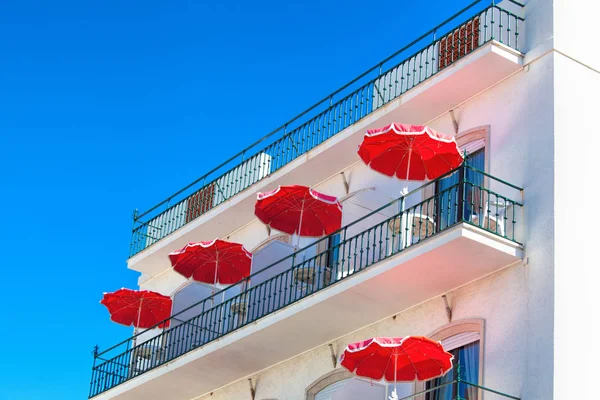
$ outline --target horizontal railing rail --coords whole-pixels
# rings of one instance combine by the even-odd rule
[[[170,317],[170,329],[160,331],[157,325],[101,352],[95,351],[90,396],[94,396],[253,322],[345,279],[420,242],[461,223],[473,225],[513,242],[520,243],[519,222],[522,205],[522,189],[467,165],[463,165],[450,173],[428,183],[388,203],[348,224],[334,234],[322,238],[255,272],[248,277],[181,311]]]
[[[210,210],[278,170],[409,90],[491,40],[496,40],[518,50],[522,18],[495,5],[480,10],[458,24],[451,24],[481,3],[477,0],[346,84],[204,175],[158,204],[143,213],[134,212],[134,224],[129,256],[135,255]]]
[[[410,400],[424,395],[429,394],[431,399],[441,399],[450,398],[452,400],[465,400],[467,399],[460,394],[466,388],[470,387],[484,391],[498,396],[502,398],[517,400],[521,400],[521,398],[476,384],[457,377],[457,378],[449,382],[446,382],[398,399],[399,400]],[[453,392],[447,392],[448,389],[453,389]],[[455,395],[451,394],[455,391]],[[452,395],[449,397],[448,394]]]

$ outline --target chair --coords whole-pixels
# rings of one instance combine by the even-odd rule
[[[247,309],[247,304],[245,300],[240,299],[230,304],[230,309],[231,315],[229,321],[229,330],[231,330],[242,325],[246,323]]]
[[[489,231],[497,233],[504,237],[506,233],[505,218],[507,213],[507,209],[511,207],[510,205],[507,207],[506,203],[495,201],[487,201],[483,210],[482,211],[482,217],[478,214],[472,214],[471,221],[475,224]]]
[[[317,284],[317,289],[321,288],[330,282],[331,278],[331,270],[329,267],[313,266],[307,266],[305,267],[301,267],[294,270],[294,280],[296,283],[301,285],[301,293],[303,294],[309,288],[311,288],[311,291],[315,289],[314,285]]]
[[[131,361],[131,367],[129,372],[130,378],[144,372],[153,366],[161,363],[165,354],[164,349],[159,346],[148,344],[144,344],[134,348]]]
[[[433,218],[427,215],[415,213],[406,213],[393,219],[388,222],[388,228],[396,237],[393,241],[399,240],[399,246],[390,246],[388,253],[390,254],[395,250],[400,250],[433,235],[435,231],[436,224]]]
[[[152,345],[143,345],[138,347],[134,351],[134,357],[146,360],[150,360],[154,358],[161,358],[163,354],[163,349],[160,347]]]

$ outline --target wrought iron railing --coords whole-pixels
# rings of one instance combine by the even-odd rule
[[[412,400],[416,398],[427,400],[449,399],[452,400],[466,400],[479,398],[478,392],[486,393],[486,399],[501,399],[522,400],[518,397],[465,380],[464,371],[461,371],[461,366],[457,365],[451,373],[454,375],[454,379],[448,382],[442,383],[435,385],[398,399],[399,400]]]
[[[169,330],[150,329],[101,352],[95,352],[90,392],[90,398],[165,363],[339,282],[375,264],[460,223],[473,225],[511,241],[520,243],[519,225],[522,203],[522,189],[469,166],[464,165],[445,176],[430,182],[345,226],[336,233],[325,237],[254,273],[246,279],[228,287],[172,316]]]
[[[437,73],[489,41],[495,40],[518,50],[522,18],[497,6],[493,5],[478,11],[460,23],[455,22],[467,12],[478,8],[479,0],[468,6],[345,85],[182,189],[143,213],[134,212],[134,224],[129,256],[135,255],[218,205],[276,171]]]

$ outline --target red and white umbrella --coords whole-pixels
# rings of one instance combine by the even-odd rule
[[[252,258],[252,254],[246,250],[242,244],[216,239],[212,241],[194,242],[188,244],[181,249],[173,252],[169,254],[169,258],[175,271],[189,279],[190,278],[195,281],[214,285],[219,284],[226,285],[236,283],[250,276]]]
[[[391,177],[395,176],[404,181],[415,180],[435,179],[460,166],[463,161],[463,157],[454,137],[440,133],[426,126],[393,123],[385,127],[367,131],[357,153],[365,164],[374,170]],[[406,187],[404,193],[408,192]]]
[[[336,197],[324,194],[305,186],[294,185],[292,186],[280,186],[273,191],[257,194],[257,201],[255,205],[255,215],[264,223],[270,227],[279,231],[304,237],[319,237],[333,233],[341,228],[342,218],[342,206]]]
[[[145,290],[134,290],[123,288],[111,293],[104,293],[103,298],[100,302],[109,310],[111,321],[127,326],[133,326],[136,328],[150,328],[159,323],[158,328],[169,327],[169,318],[171,314],[172,299],[159,293]]]
[[[378,380],[384,379],[388,383],[423,381],[444,376],[452,367],[453,355],[445,351],[440,343],[426,337],[408,336],[402,338],[391,338],[377,337],[361,342],[354,343],[347,346],[340,358],[341,365],[352,373],[358,376]]]

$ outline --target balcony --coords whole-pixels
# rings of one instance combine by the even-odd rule
[[[255,273],[245,280],[226,288],[174,315],[168,330],[150,329],[95,355],[89,397],[129,399],[189,399],[203,394],[358,329],[506,267],[522,259],[522,189],[469,166],[463,166],[350,223],[334,234],[320,239]],[[269,352],[263,351],[276,337],[296,337],[286,346],[271,347]],[[298,327],[309,327],[299,335],[294,335]]]
[[[253,193],[270,185],[295,183],[313,185],[356,161],[355,149],[365,129],[385,124],[395,120],[417,124],[425,123],[505,78],[521,68],[522,55],[518,50],[524,19],[507,9],[520,7],[506,0],[507,10],[495,5],[476,11],[478,1],[464,9],[353,80],[157,205],[144,212],[134,214],[134,226],[130,250],[129,267],[144,273],[153,274],[164,270],[167,250],[156,244],[169,236],[169,248],[180,247],[195,237],[223,236],[252,220]],[[300,164],[311,168],[310,178],[298,172]],[[141,261],[144,256],[160,251],[154,260]],[[137,255],[152,246],[154,250]]]

